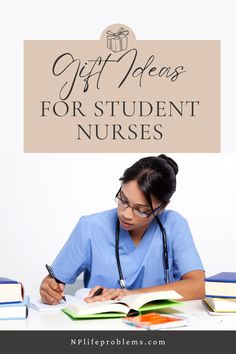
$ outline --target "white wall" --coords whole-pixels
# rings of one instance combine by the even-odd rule
[[[3,3],[1,9],[1,17],[0,96],[1,101],[0,110],[0,276],[8,276],[22,280],[29,292],[34,292],[45,273],[44,264],[52,261],[77,221],[80,215],[114,207],[113,197],[119,185],[118,178],[126,167],[144,155],[128,154],[23,154],[23,40],[28,39],[97,39],[104,28],[113,23],[124,23],[133,29],[138,39],[220,39],[222,44],[222,101],[221,133],[223,154],[179,154],[173,155],[179,164],[178,189],[171,206],[186,216],[189,221],[196,243],[208,274],[224,270],[236,271],[235,257],[235,245],[236,155],[228,152],[236,152],[235,132],[236,128],[235,111],[235,65],[236,47],[233,25],[235,21],[234,1],[199,0],[194,2],[186,0],[146,0],[142,2],[121,0],[115,4],[104,0],[83,2],[76,0],[44,0],[31,2],[26,0],[10,0]]]
[[[1,170],[0,181],[0,213],[1,217],[0,226],[1,243],[0,250],[0,274],[22,280],[30,294],[36,291],[42,278],[46,273],[45,264],[51,262],[66,240],[81,215],[87,214],[115,207],[114,196],[119,187],[119,178],[122,174],[124,169],[146,154],[35,154],[23,154],[15,156],[2,155],[0,159]],[[235,256],[236,243],[235,238],[236,219],[235,214],[236,186],[236,154],[168,154],[179,163],[179,169],[177,190],[169,207],[183,214],[188,220],[198,249],[208,275],[221,271],[236,271]]]

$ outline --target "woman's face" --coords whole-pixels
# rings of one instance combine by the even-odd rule
[[[139,216],[135,214],[131,207],[137,209],[144,212],[150,212],[151,210],[145,197],[139,187],[135,180],[123,184],[119,195],[121,199],[129,203],[130,207],[122,208],[122,206],[118,206],[118,216],[120,223],[121,227],[127,230],[133,230],[145,227],[150,223],[154,216],[152,215],[144,218]],[[153,210],[162,204],[155,199],[152,199]]]

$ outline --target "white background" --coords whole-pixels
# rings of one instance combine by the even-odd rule
[[[0,255],[1,275],[5,275],[22,280],[29,292],[35,292],[39,285],[41,278],[46,274],[45,263],[51,263],[71,232],[81,215],[104,210],[115,207],[114,197],[119,187],[119,177],[123,174],[123,170],[144,155],[136,154],[42,154],[21,154],[12,156],[1,157],[0,194],[0,213],[1,217],[0,230],[1,240]],[[177,190],[169,207],[179,212],[186,217],[190,225],[196,245],[203,261],[208,276],[221,271],[236,271],[235,260],[235,250],[236,246],[235,235],[236,222],[235,211],[236,189],[236,154],[168,154],[178,162],[180,170],[178,180]]]
[[[50,263],[56,255],[81,215],[115,207],[113,197],[119,186],[118,178],[122,175],[124,169],[144,155],[136,154],[23,154],[23,40],[31,39],[98,39],[104,28],[114,23],[124,23],[134,30],[137,39],[214,39],[221,40],[222,57],[221,130],[222,154],[170,154],[179,163],[178,188],[170,207],[182,213],[188,220],[198,249],[208,275],[221,271],[236,271],[235,256],[235,232],[236,222],[235,211],[236,189],[236,144],[235,133],[236,129],[235,110],[235,20],[234,1],[161,1],[146,0],[142,2],[120,0],[117,4],[106,1],[55,1],[43,0],[39,2],[21,1],[6,1],[1,9],[0,104],[0,234],[0,276],[6,276],[22,280],[28,292],[35,292],[39,285],[41,278],[46,274],[44,267],[46,262]]]

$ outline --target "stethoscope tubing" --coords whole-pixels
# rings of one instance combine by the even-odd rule
[[[158,216],[154,214],[156,221],[160,228],[162,236],[163,248],[163,258],[165,273],[165,281],[167,285],[170,281],[169,267],[168,254],[168,249],[166,231]],[[120,286],[122,289],[126,289],[126,285],[122,270],[120,259],[119,250],[120,227],[120,225],[119,218],[117,218],[116,227],[115,248],[115,252],[117,265],[119,276],[119,282]]]

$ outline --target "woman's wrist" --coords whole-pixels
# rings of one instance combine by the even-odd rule
[[[124,296],[132,295],[140,293],[139,292],[139,290],[137,289],[133,289],[127,290],[129,289],[124,289],[125,291],[125,295]]]

